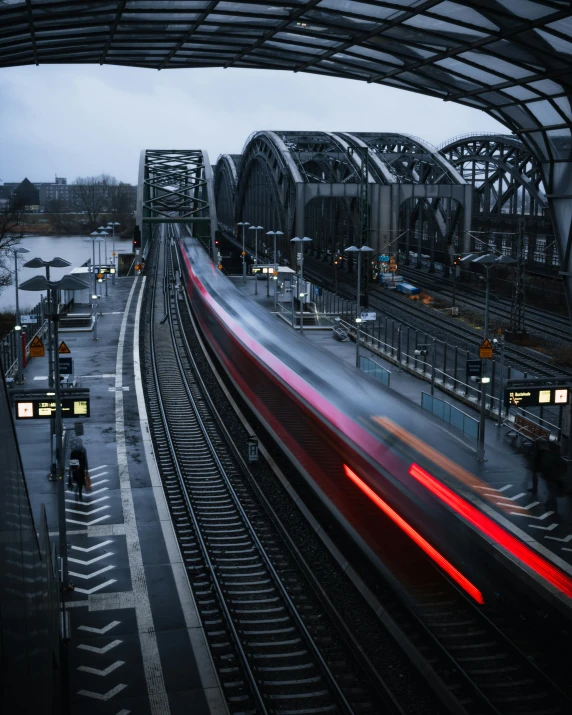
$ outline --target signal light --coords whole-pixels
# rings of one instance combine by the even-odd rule
[[[138,225],[135,225],[133,232],[133,247],[136,248],[140,248],[141,246],[141,233],[140,229]]]

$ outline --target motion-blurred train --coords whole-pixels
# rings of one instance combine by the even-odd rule
[[[207,340],[237,390],[339,523],[375,566],[413,592],[422,585],[418,579],[431,563],[453,584],[486,609],[510,590],[509,599],[524,589],[568,615],[572,610],[572,568],[525,535],[504,513],[493,492],[470,471],[477,463],[467,448],[398,393],[372,383],[291,330],[287,325],[249,300],[213,264],[196,239],[181,239],[179,246],[183,275],[195,315]]]

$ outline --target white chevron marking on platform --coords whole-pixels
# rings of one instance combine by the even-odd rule
[[[111,556],[113,552],[107,552],[91,559],[86,561],[85,560],[77,559],[68,556],[68,561],[71,562],[80,564],[85,565],[90,565],[104,558]]]
[[[101,628],[92,627],[83,625],[78,626],[78,630],[84,630],[91,633],[95,633],[99,635],[103,635],[113,628],[121,623],[120,621],[113,621]]]
[[[100,478],[109,474],[109,472],[105,471],[97,474],[93,475],[90,474],[91,480],[93,483],[93,480],[99,480]]]
[[[548,536],[545,538],[549,539],[562,542],[563,543],[568,543],[571,539],[572,541],[572,534],[570,534],[563,538]]]
[[[506,496],[500,497],[504,500],[514,501],[526,495],[525,493],[521,493],[511,497]]]
[[[546,527],[538,525],[533,525],[535,524],[529,525],[531,529],[532,528],[543,530],[550,531],[551,531],[557,527],[559,523],[553,523]]]
[[[503,492],[512,487],[511,483],[499,489],[487,486],[477,486],[476,488],[487,491],[499,492]]]
[[[98,486],[103,483],[106,483],[110,481],[109,479],[105,479],[97,480],[97,481],[94,479],[91,480],[92,486]],[[93,493],[95,492],[90,492]]]
[[[73,545],[72,545],[71,549],[81,551],[86,553],[102,547],[113,542],[112,540],[107,540],[105,541],[87,548],[85,547],[81,547]]]
[[[83,696],[105,701],[109,700],[122,690],[128,686],[125,684],[119,684],[116,686],[107,692],[108,693],[101,694],[90,691],[82,690],[78,691],[78,694]]]
[[[123,709],[116,714],[117,715],[130,715],[131,711],[124,709]]]
[[[76,586],[75,591],[76,592],[88,595],[90,595],[102,589],[103,588],[116,582],[116,579],[111,579],[103,583],[95,586],[90,589],[84,589]]]
[[[77,670],[104,677],[108,675],[125,663],[119,660],[113,663],[104,669],[99,669],[86,666],[79,666]]]
[[[86,504],[86,506],[90,506],[93,504],[103,501],[107,500],[111,497],[107,496],[104,496],[92,501],[91,500],[89,504]],[[66,503],[71,503],[76,504],[78,503],[76,499],[65,499]]]
[[[89,509],[84,511],[70,508],[66,508],[66,512],[69,512],[84,515],[90,515],[110,508],[108,504],[94,509]],[[88,506],[90,505],[85,505]]]
[[[544,513],[544,514],[540,516],[536,516],[528,514],[523,514],[520,512],[510,512],[510,514],[522,516],[528,518],[539,520],[543,520],[554,513],[553,511],[549,511]]]
[[[107,468],[110,465],[98,465],[100,466],[92,467],[88,470],[91,472],[92,472]]]
[[[527,505],[510,505],[514,508],[524,509],[528,510],[531,508],[540,504],[540,502],[536,501],[534,501]],[[496,503],[503,506],[503,502],[498,502]]]
[[[103,573],[115,568],[113,565],[109,565],[99,570],[88,574],[83,574],[75,572],[69,571],[69,574],[74,576],[78,578],[86,579],[90,579]]]
[[[109,490],[109,488],[107,487],[103,487],[103,488],[95,490],[93,490],[86,494],[84,491],[84,498],[88,498],[89,499],[93,496],[101,492]],[[103,480],[104,482],[110,480]],[[96,502],[92,502],[90,503],[94,503]]]
[[[84,526],[89,526],[97,523],[110,517],[111,515],[107,514],[96,519],[89,521],[80,521],[72,519],[66,518],[66,522],[69,523],[78,524]]]
[[[115,640],[102,647],[99,647],[86,644],[79,644],[78,649],[86,650],[92,652],[99,654],[104,654],[115,647],[123,642],[122,640]]]

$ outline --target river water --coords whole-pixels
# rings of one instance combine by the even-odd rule
[[[67,268],[60,269],[54,268],[50,269],[50,279],[57,280],[92,257],[92,241],[86,241],[84,236],[31,236],[23,239],[19,245],[31,251],[19,257],[18,280],[19,284],[36,275],[45,275],[45,269],[39,268],[24,268],[22,264],[33,258],[39,257],[45,260],[51,260],[56,256],[68,260],[72,265]],[[15,310],[15,286],[11,285],[3,289],[0,293],[0,312]],[[41,293],[19,290],[20,311],[33,308],[39,301]],[[132,253],[132,240],[122,240],[115,238],[115,253]],[[96,256],[96,265],[99,261],[98,253],[101,246],[101,260],[104,264],[104,242],[95,244]],[[110,260],[112,249],[112,237],[107,237],[107,255]]]

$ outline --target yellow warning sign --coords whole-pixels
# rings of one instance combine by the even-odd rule
[[[71,354],[71,350],[68,347],[64,341],[62,341],[58,349],[58,353],[61,354]]]
[[[486,337],[481,345],[479,351],[479,358],[484,359],[492,359],[493,355],[493,347],[490,341]]]
[[[29,348],[30,346],[30,358],[40,357],[44,357],[45,353],[44,345],[39,337],[35,336],[31,342]]]
[[[115,257],[117,255],[116,252],[112,252],[112,256]]]

